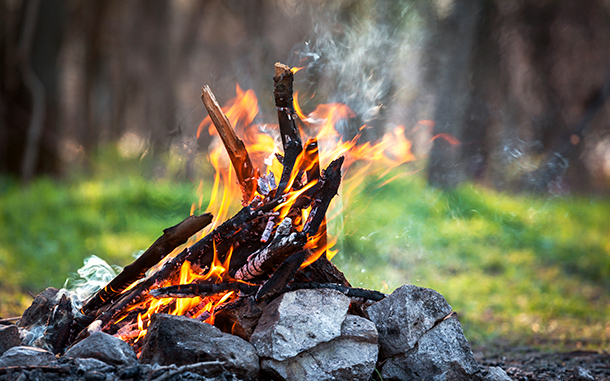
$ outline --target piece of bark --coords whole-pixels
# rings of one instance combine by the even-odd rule
[[[112,303],[113,299],[122,293],[129,285],[143,277],[148,270],[157,264],[177,247],[186,242],[189,238],[209,224],[212,220],[212,216],[209,212],[198,216],[190,216],[178,224],[163,231],[163,235],[156,240],[145,252],[132,263],[124,268],[122,272],[83,305],[81,312],[86,315],[98,309],[106,303]]]
[[[228,119],[222,110],[215,97],[207,84],[202,89],[201,99],[212,121],[218,132],[232,163],[237,175],[238,182],[242,190],[242,205],[246,205],[252,201],[257,187],[257,175],[243,141],[238,138]]]
[[[294,108],[293,101],[293,84],[294,76],[289,66],[279,63],[275,63],[274,90],[275,103],[278,112],[279,128],[284,149],[289,141],[296,141],[301,148],[302,144],[300,134],[296,122],[297,115]]]

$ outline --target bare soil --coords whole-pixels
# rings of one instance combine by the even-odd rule
[[[610,381],[610,352],[606,351],[575,350],[563,352],[548,352],[533,348],[525,347],[503,349],[500,353],[496,350],[477,349],[473,352],[479,364],[484,367],[497,366],[505,370],[512,379],[517,381],[548,380],[564,380],[579,381],[602,380]]]

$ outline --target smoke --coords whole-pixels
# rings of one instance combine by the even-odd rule
[[[94,255],[87,257],[84,261],[84,266],[77,270],[77,274],[71,274],[64,284],[64,288],[68,291],[74,304],[80,304],[94,295],[98,291],[111,281],[122,269],[118,266],[111,266],[104,260]]]
[[[357,116],[336,128],[346,138],[352,138],[364,124],[372,128],[367,133],[369,139],[380,138],[389,123],[404,124],[399,120],[391,120],[391,112],[400,95],[398,89],[404,93],[417,88],[419,48],[418,16],[407,1],[384,1],[355,3],[346,1],[329,4],[315,4],[309,11],[314,22],[310,41],[293,47],[288,63],[292,66],[305,67],[305,76],[297,75],[297,88],[304,87],[307,94],[314,99],[314,104],[337,102],[347,104]]]

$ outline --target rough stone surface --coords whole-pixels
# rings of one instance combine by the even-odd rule
[[[23,346],[17,346],[9,349],[0,357],[0,368],[10,366],[25,366],[48,365],[55,361],[56,359],[55,355],[49,351],[44,350],[39,348]]]
[[[210,367],[198,369],[197,372],[206,377],[214,377],[227,371],[232,373],[241,378],[250,378],[255,377],[259,370],[259,361],[254,348],[250,343],[236,336],[224,333],[212,325],[182,316],[176,316],[164,314],[155,314],[152,318],[142,349],[140,359],[141,363],[167,365],[174,364],[178,366],[207,361],[217,361],[224,362],[223,366]]]
[[[280,361],[290,358],[321,343],[329,341],[341,335],[341,327],[347,313],[350,302],[349,298],[338,291],[326,289],[300,290],[286,293],[276,299],[266,307],[250,340],[256,349],[259,356],[270,358]]]
[[[464,334],[456,314],[452,314],[422,336],[412,350],[392,357],[383,364],[381,371],[383,381],[397,380],[404,381],[428,380],[441,381],[457,381],[480,380],[480,370]]]
[[[442,295],[431,289],[408,285],[404,285],[394,291],[391,295],[369,307],[366,311],[370,320],[374,322],[379,333],[380,355],[380,361],[397,354],[404,353],[412,349],[421,336],[430,329],[438,322],[450,314],[452,309]]]
[[[4,353],[9,349],[13,347],[20,346],[21,344],[21,340],[17,326],[13,325],[4,326],[0,325],[0,357]]]
[[[131,346],[118,338],[102,332],[96,332],[85,339],[69,348],[64,355],[64,357],[81,358],[92,358],[97,359],[111,365],[130,365],[137,362],[137,358],[135,353]]]
[[[483,381],[512,381],[511,379],[505,371],[501,368],[492,366],[493,367],[489,367],[487,377],[486,375]]]
[[[267,359],[261,360],[261,368],[276,379],[296,381],[322,381],[339,380],[366,381],[370,379],[376,365],[378,352],[377,333],[375,326],[371,321],[358,316],[348,315],[343,322],[341,329],[341,336],[330,341],[322,343],[317,346],[299,354],[292,358],[282,361]]]
[[[91,372],[95,372],[110,373],[115,371],[116,367],[94,358],[74,358],[73,361],[74,365],[77,367],[78,371],[82,373]]]
[[[24,312],[18,324],[18,326],[29,329],[35,325],[46,325],[48,318],[57,302],[56,300],[59,290],[53,287],[49,287],[39,294],[28,308]]]

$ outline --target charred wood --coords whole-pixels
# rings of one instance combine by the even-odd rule
[[[155,289],[150,292],[150,295],[155,298],[188,298],[206,296],[223,292],[230,291],[241,292],[245,294],[253,294],[259,289],[259,285],[252,285],[247,283],[237,282],[232,282],[230,283],[215,283],[211,284],[197,283],[171,286]]]
[[[271,277],[258,291],[255,296],[256,302],[272,299],[279,295],[282,291],[292,279],[303,263],[312,254],[310,250],[301,250],[287,258],[278,268]]]
[[[110,302],[124,291],[129,285],[143,277],[147,271],[158,263],[178,246],[186,242],[189,238],[209,224],[212,220],[212,215],[208,213],[198,216],[190,216],[178,224],[163,231],[163,235],[156,240],[141,256],[132,263],[124,268],[122,272],[116,277],[106,286],[97,293],[82,307],[81,312],[86,315],[95,310]]]
[[[344,157],[343,156],[330,163],[328,167],[323,172],[321,179],[323,183],[322,187],[320,191],[320,196],[315,200],[308,220],[305,224],[303,230],[309,237],[313,236],[317,233],[320,226],[325,219],[327,209],[333,197],[337,194],[341,181],[341,167],[344,161]]]
[[[308,282],[304,283],[292,283],[286,287],[285,291],[291,291],[303,289],[331,289],[336,290],[352,298],[361,298],[376,301],[383,300],[387,295],[378,291],[344,286],[339,284],[331,283],[323,283]]]
[[[294,109],[293,100],[293,83],[294,77],[291,70],[288,66],[278,62],[275,65],[274,90],[275,104],[277,108],[280,132],[283,146],[286,151],[288,141],[294,141],[298,143],[299,151],[302,150],[302,143],[299,131],[296,122],[297,115]]]

